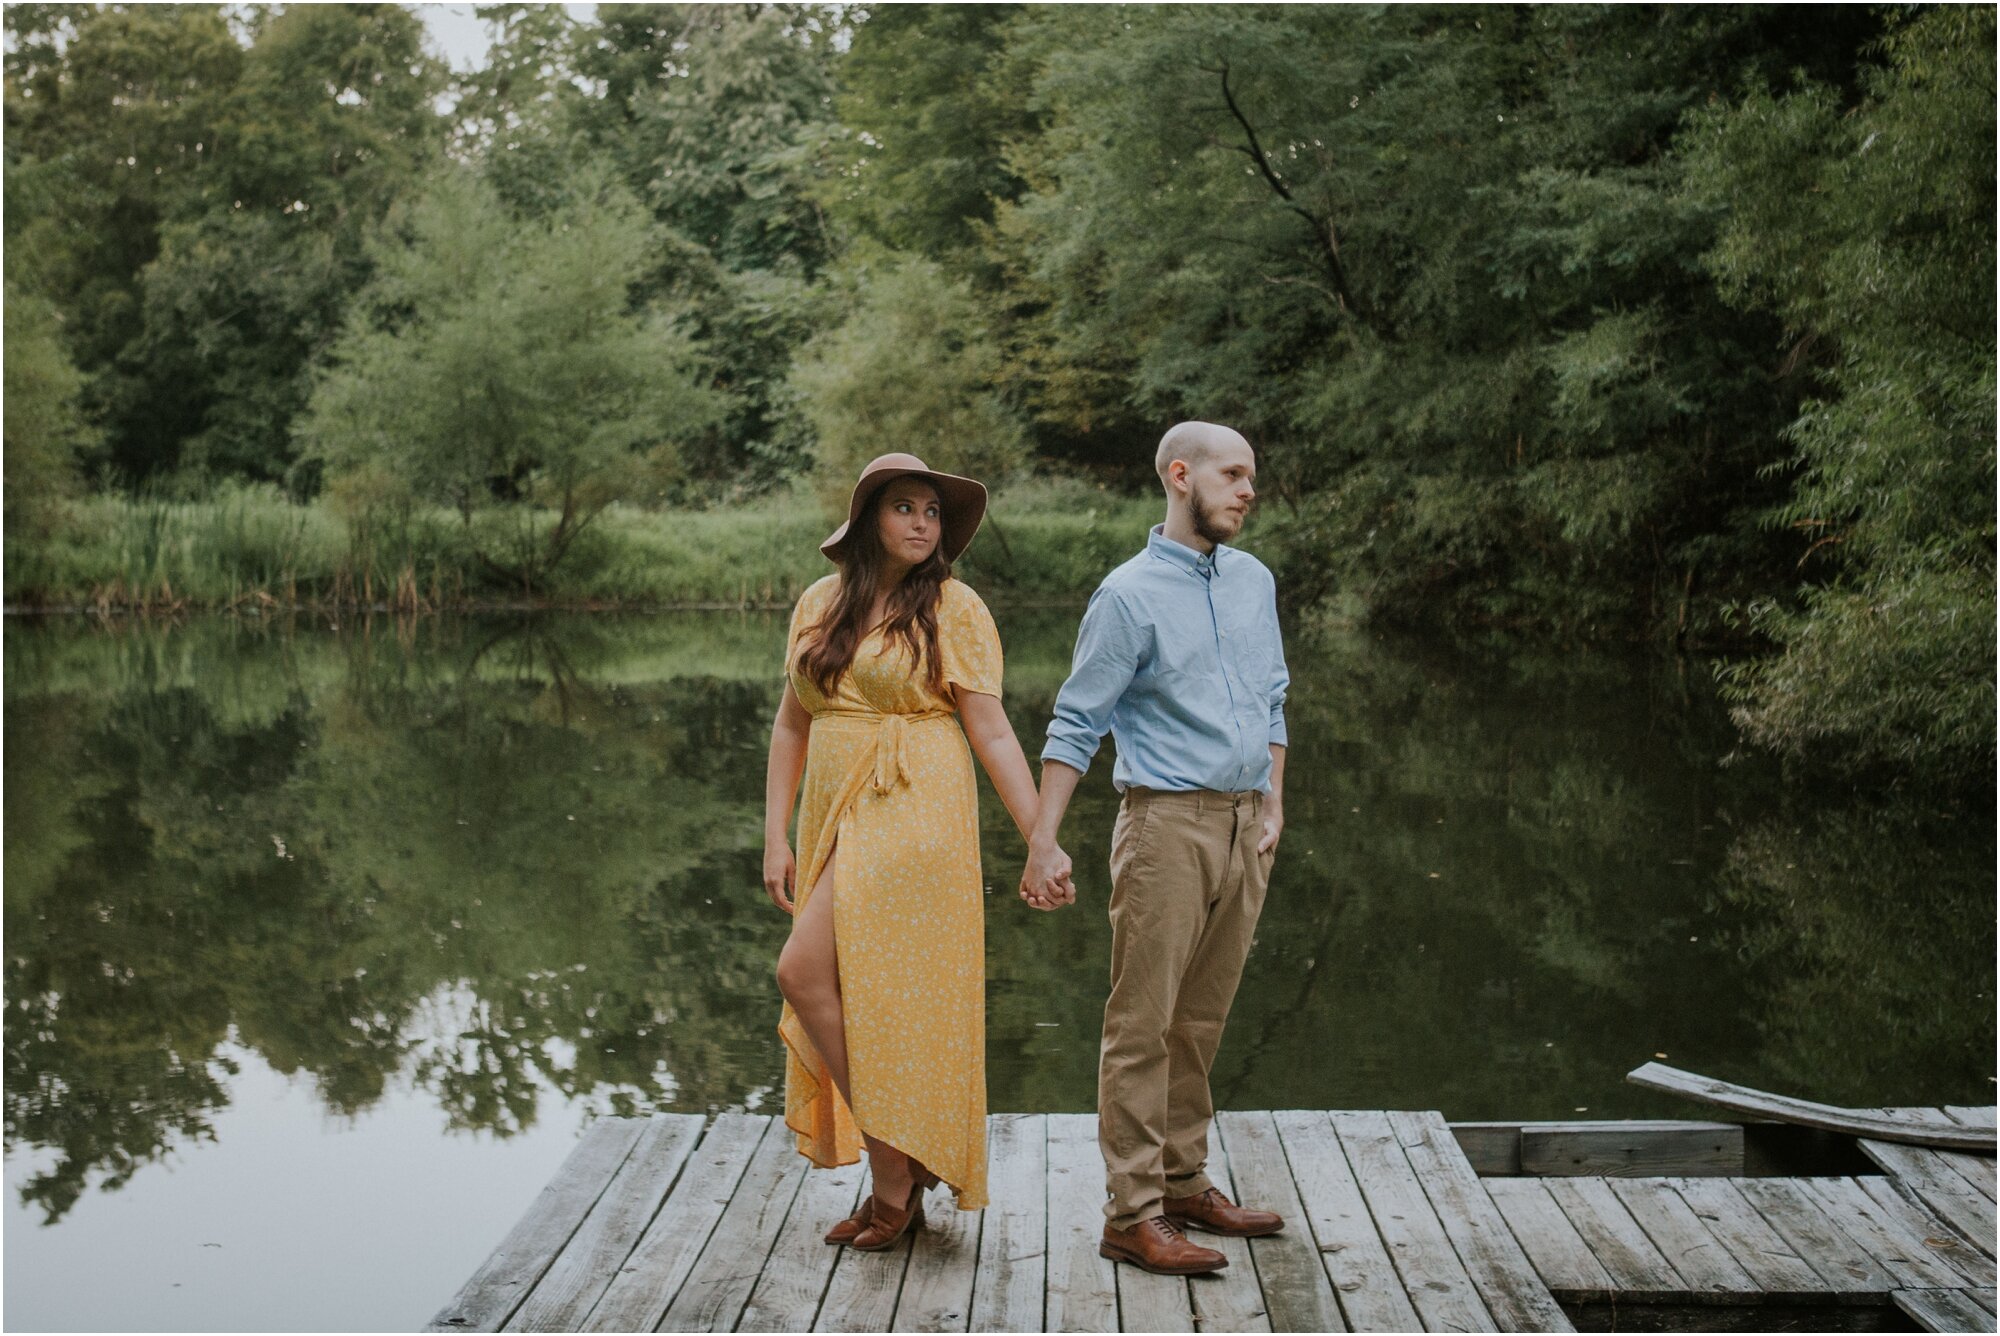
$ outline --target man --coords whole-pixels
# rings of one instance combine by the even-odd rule
[[[1218,1270],[1227,1258],[1186,1238],[1182,1225],[1247,1238],[1281,1230],[1279,1216],[1233,1205],[1204,1175],[1213,1103],[1207,1080],[1256,925],[1282,826],[1282,781],[1286,739],[1282,707],[1288,681],[1276,615],[1274,577],[1254,556],[1223,544],[1239,532],[1254,496],[1255,454],[1241,434],[1219,425],[1186,421],[1166,432],[1154,460],[1168,499],[1166,522],[1152,530],[1146,549],[1108,575],[1090,601],[1042,753],[1041,805],[1020,893],[1038,907],[1074,901],[1070,860],[1056,841],[1061,819],[1106,730],[1117,740],[1113,783],[1123,794],[1111,856],[1112,979],[1100,1054],[1099,1121],[1109,1194],[1101,1254],[1154,1272],[1181,1275]]]

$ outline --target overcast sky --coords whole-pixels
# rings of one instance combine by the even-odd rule
[[[408,6],[422,17],[441,52],[455,71],[468,71],[482,64],[489,45],[487,26],[478,20],[471,3],[416,3]],[[596,6],[593,2],[564,5],[574,17],[587,20],[593,18]]]

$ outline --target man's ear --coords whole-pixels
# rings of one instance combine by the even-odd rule
[[[1178,492],[1184,492],[1189,487],[1189,467],[1185,460],[1175,459],[1168,464],[1167,474],[1170,485]]]

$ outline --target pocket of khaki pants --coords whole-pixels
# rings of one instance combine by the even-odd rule
[[[1151,823],[1154,804],[1147,800],[1136,804],[1122,804],[1119,818],[1114,829],[1110,868],[1115,890],[1117,883],[1129,869],[1135,865],[1145,848],[1148,829]]]

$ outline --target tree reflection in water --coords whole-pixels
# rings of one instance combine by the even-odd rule
[[[22,1192],[52,1223],[92,1184],[113,1189],[175,1147],[202,1139],[231,1094],[230,1041],[311,1083],[330,1113],[363,1115],[397,1082],[434,1099],[444,1127],[507,1135],[530,1124],[543,1091],[608,1114],[777,1106],[782,1066],[771,968],[788,927],[759,889],[763,764],[782,617],[688,615],[353,623],[335,630],[212,619],[176,627],[23,625],[6,635],[6,1138],[53,1154]],[[1955,821],[1907,794],[1865,804],[1783,789],[1767,766],[1717,767],[1732,742],[1703,684],[1647,660],[1449,653],[1330,633],[1293,639],[1289,824],[1266,915],[1215,1076],[1219,1097],[1238,1107],[1432,1107],[1459,1118],[1686,1113],[1618,1080],[1657,1049],[1720,1074],[1858,1102],[1985,1102],[1992,1035],[1992,826],[1974,808]],[[993,1109],[1090,1109],[1109,946],[1102,908],[1114,796],[1103,764],[1087,780],[1068,830],[1084,896],[1075,911],[1031,916],[1011,894],[1023,850],[991,793],[982,806],[989,896],[989,1092]],[[1075,613],[1004,613],[1010,714],[1032,756],[1066,666]]]

